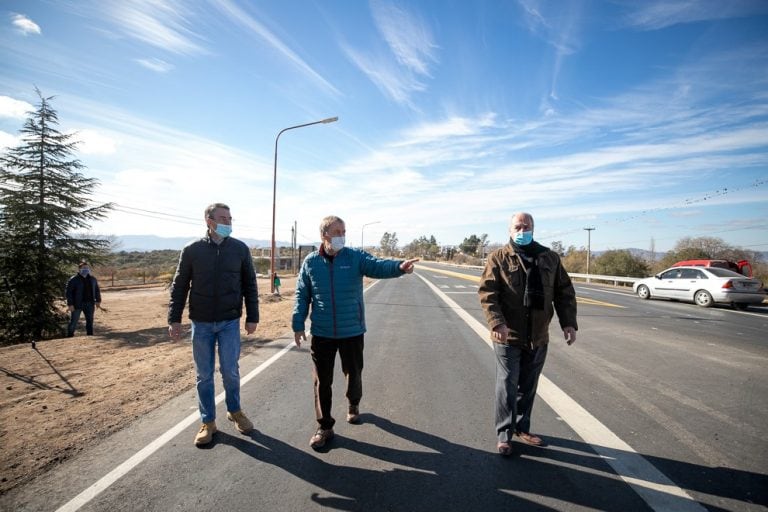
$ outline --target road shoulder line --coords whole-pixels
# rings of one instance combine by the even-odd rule
[[[540,378],[537,394],[599,455],[610,465],[619,477],[623,480],[655,511],[704,512],[706,509],[645,459],[546,377],[543,374]],[[419,273],[414,273],[443,301],[492,349],[489,330],[437,287]]]

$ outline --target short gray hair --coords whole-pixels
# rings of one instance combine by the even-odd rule
[[[223,203],[214,203],[205,208],[205,212],[204,214],[205,218],[209,218],[213,219],[213,212],[217,209],[221,208],[222,209],[230,210],[229,206]]]
[[[326,216],[328,217],[323,218],[320,224],[320,232],[321,238],[325,234],[331,225],[340,221],[341,225],[346,223],[339,217],[331,215],[333,216]]]

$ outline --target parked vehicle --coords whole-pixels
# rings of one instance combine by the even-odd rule
[[[766,293],[760,280],[747,277],[733,271],[717,267],[706,267],[687,266],[683,267],[672,267],[655,276],[638,280],[633,283],[633,290],[641,299],[664,298],[691,301],[702,307],[710,307],[716,303],[724,303],[733,305],[736,309],[745,310],[750,304],[754,305],[761,304],[766,297]]]
[[[752,266],[748,260],[741,260],[737,262],[721,259],[694,259],[690,260],[679,261],[671,266],[673,267],[687,266],[710,267],[715,267],[728,269],[748,277],[753,277]]]

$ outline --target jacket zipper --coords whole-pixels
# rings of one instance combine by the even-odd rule
[[[336,258],[334,256],[334,259],[330,261],[330,277],[331,293],[332,315],[333,329],[334,337],[338,336],[337,335],[337,328],[335,300],[334,274],[334,263]]]
[[[220,253],[220,244],[216,244],[216,252],[214,266],[214,301],[213,318],[214,323],[219,319],[218,311],[219,293],[218,294],[219,280],[220,282],[219,275]]]
[[[533,349],[533,337],[532,333],[533,329],[532,322],[532,311],[528,308],[524,308],[525,314],[526,336],[526,342],[531,349]],[[527,282],[527,277],[530,270],[526,268],[519,254],[513,251],[513,253],[517,260],[519,267],[523,272],[524,282],[528,283]]]

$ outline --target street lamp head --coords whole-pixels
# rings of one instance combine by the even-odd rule
[[[328,118],[321,121],[321,123],[326,124],[338,121],[338,117],[330,117],[332,118]]]

